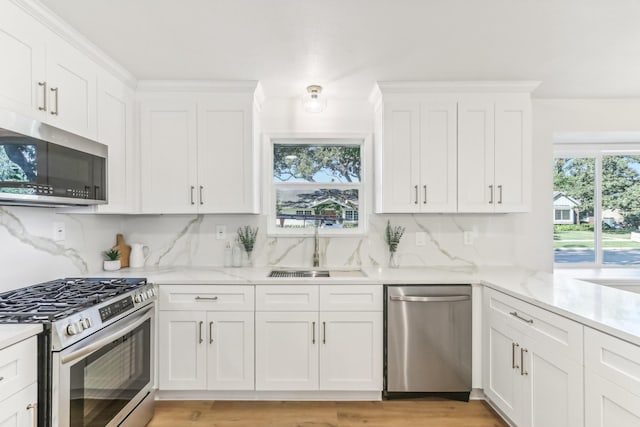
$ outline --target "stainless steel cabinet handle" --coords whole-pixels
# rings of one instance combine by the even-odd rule
[[[209,343],[212,344],[213,342],[213,329],[212,331],[214,321],[210,321],[209,326]]]
[[[312,322],[312,344],[315,344],[315,328],[316,322]]]
[[[190,204],[193,205],[195,204],[194,199],[194,192],[195,188],[194,186],[190,186]]]
[[[418,204],[418,185],[417,185],[414,186],[415,194],[414,204]]]
[[[214,301],[218,300],[218,296],[209,297],[205,297],[197,296],[195,298],[196,301]]]
[[[516,350],[519,346],[519,344],[517,343],[512,343],[512,369],[518,369],[519,367],[516,363],[516,358],[515,354]]]
[[[37,407],[37,403],[31,403],[26,406],[26,410],[30,410],[32,409],[34,410],[33,419],[33,426],[36,427],[37,427],[37,410],[36,412]]]
[[[494,195],[493,189],[493,185],[489,185],[490,195],[490,197],[489,204],[493,204],[493,193]]]
[[[326,344],[326,322],[323,321],[322,324],[323,322],[323,344]]]
[[[528,350],[525,348],[521,348],[520,353],[520,372],[522,376],[524,376],[528,375],[528,372],[524,370],[524,353],[528,353]]]
[[[205,188],[201,185],[200,187],[199,185],[199,191],[200,205],[202,205],[204,204],[203,197],[203,188]]]
[[[407,302],[449,302],[470,300],[470,295],[449,295],[447,296],[390,296],[390,300],[394,301]]]
[[[57,87],[56,88],[52,88],[49,90],[55,94],[54,108],[56,109],[52,109],[50,112],[51,115],[58,115],[59,111],[58,104],[59,106],[59,91]]]
[[[202,327],[204,322],[202,321],[200,321],[199,324],[199,343],[201,343],[203,342],[202,331]]]
[[[514,312],[510,312],[509,314],[516,318],[529,324],[533,324],[534,322],[532,319],[528,319],[521,316],[515,311]]]
[[[424,195],[423,204],[427,204],[427,186],[425,185],[423,185],[423,189]]]
[[[503,187],[502,185],[498,185],[499,195],[498,202],[496,203],[501,204],[502,204],[502,198],[503,200],[502,193],[502,187]]]
[[[43,105],[38,107],[38,110],[41,111],[46,111],[47,109],[47,86],[46,82],[42,81],[44,82],[38,82],[38,86],[42,87],[43,89]]]

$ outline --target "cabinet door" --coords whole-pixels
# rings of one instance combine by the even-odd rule
[[[318,312],[256,312],[256,390],[318,390]]]
[[[383,350],[382,325],[383,312],[323,312],[320,316],[319,332],[320,346],[320,390],[382,390],[382,354]]]
[[[15,4],[9,1],[2,1],[0,5],[0,51],[3,57],[0,69],[0,106],[5,109],[23,114],[33,118],[44,114],[38,107],[44,108],[45,58],[44,38],[45,31],[43,27]]]
[[[63,129],[92,139],[96,139],[97,119],[97,66],[82,54],[52,32],[48,37],[46,61],[48,90],[47,98],[48,114],[48,122]]]
[[[627,390],[603,378],[589,369],[585,371],[585,427],[605,427],[640,426],[640,394],[634,394]]]
[[[442,102],[423,102],[420,106],[420,167],[419,204],[421,212],[457,212],[457,102]]]
[[[104,72],[100,77],[98,84],[98,141],[108,146],[108,204],[97,206],[97,212],[120,213],[135,213],[135,203],[139,189],[138,177],[135,173],[135,155],[133,135],[134,126],[133,103],[133,92],[121,82]]]
[[[495,212],[524,212],[529,210],[531,185],[531,103],[528,97],[520,101],[497,101],[495,107]]]
[[[536,341],[529,341],[523,343],[519,349],[520,361],[520,370],[516,373],[523,382],[523,405],[519,425],[523,427],[580,427],[584,425],[583,406],[583,371],[582,366]]]
[[[489,316],[485,332],[484,343],[485,347],[484,385],[484,391],[487,396],[505,415],[517,423],[519,419],[519,413],[521,406],[521,381],[519,377],[520,360],[519,360],[521,344],[517,337],[517,332],[503,323],[495,320]]]
[[[206,388],[206,345],[205,341],[206,329],[205,321],[206,317],[205,312],[181,311],[160,311],[159,318],[159,361],[159,389],[164,390],[202,390]]]
[[[18,392],[5,400],[0,402],[0,427],[32,427],[36,425],[37,413],[36,405],[37,401],[37,385],[34,383]]]
[[[254,312],[207,312],[207,341],[208,345],[207,356],[207,389],[214,390],[254,390]]]
[[[383,121],[383,149],[381,154],[382,168],[382,195],[382,212],[390,213],[397,212],[420,212],[420,190],[419,186],[420,172],[420,106],[418,102],[406,101],[408,102],[389,102],[384,104]]]
[[[465,99],[458,103],[458,212],[493,212],[496,200],[495,196],[494,175],[494,101]]]
[[[198,187],[198,205],[200,213],[257,213],[256,199],[254,193],[256,189],[254,185],[257,171],[254,165],[254,158],[252,110],[252,96],[234,96],[222,94],[215,97],[217,99],[198,103],[198,143],[197,147]]]
[[[197,213],[196,134],[196,104],[189,102],[147,101],[141,105],[141,208],[143,213]]]

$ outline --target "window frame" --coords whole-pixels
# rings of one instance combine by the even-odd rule
[[[556,136],[553,153],[553,161],[557,158],[594,158],[594,185],[594,218],[602,218],[602,160],[604,156],[617,155],[640,155],[640,138],[628,139],[628,136],[616,141],[616,133],[610,133],[602,136],[585,134],[580,134],[580,140],[575,140]],[[554,253],[553,262],[554,269],[589,268],[639,268],[639,265],[604,263],[604,250],[602,242],[602,220],[594,221],[594,252],[595,258],[593,263],[556,263]]]
[[[264,160],[263,165],[263,212],[266,212],[267,228],[267,237],[307,237],[315,235],[315,228],[299,228],[287,229],[276,226],[275,208],[277,187],[273,179],[273,154],[274,144],[294,144],[307,143],[311,145],[327,145],[356,144],[360,146],[361,162],[361,173],[360,182],[356,184],[342,183],[292,183],[287,185],[289,189],[316,187],[341,188],[350,189],[354,187],[358,189],[358,228],[332,228],[328,229],[318,228],[318,235],[329,237],[354,237],[366,235],[372,197],[373,176],[371,158],[371,150],[372,138],[371,134],[359,133],[272,133],[263,135]]]

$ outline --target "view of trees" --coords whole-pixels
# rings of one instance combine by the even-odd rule
[[[608,155],[602,157],[602,210],[617,210],[624,218],[623,226],[627,229],[636,229],[640,223],[640,155]],[[580,213],[580,218],[594,216],[595,166],[595,158],[556,158],[554,162],[554,191],[560,191],[573,198],[580,203],[577,209]]]
[[[37,173],[36,168],[36,154],[35,145],[11,144],[0,145],[0,180],[5,181],[35,182]]]
[[[360,182],[361,163],[360,145],[341,145],[337,146],[325,145],[308,145],[274,144],[274,180],[282,182],[334,182],[347,183]]]

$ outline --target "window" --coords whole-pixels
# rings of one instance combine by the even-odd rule
[[[309,234],[317,227],[323,232],[335,231],[339,234],[362,232],[359,212],[362,205],[364,183],[362,174],[363,140],[337,139],[273,139],[272,144],[272,194],[270,206],[269,232],[277,234]]]
[[[554,160],[554,260],[555,264],[574,265],[640,265],[640,152],[637,147],[626,146],[622,149],[613,151],[610,147],[600,148],[588,146],[581,149],[574,147],[570,150],[556,149],[556,156]]]

